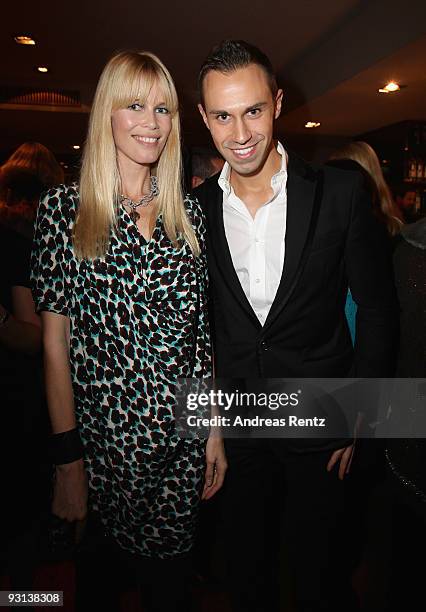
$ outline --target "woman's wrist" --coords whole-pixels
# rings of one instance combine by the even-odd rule
[[[74,461],[70,463],[60,464],[55,465],[56,473],[63,474],[65,475],[71,473],[80,472],[84,472],[84,462],[83,458]]]

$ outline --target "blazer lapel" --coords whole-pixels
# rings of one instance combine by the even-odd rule
[[[236,300],[254,323],[260,328],[261,325],[252,308],[244,292],[234,267],[225,231],[223,216],[223,193],[217,182],[217,176],[214,182],[205,181],[209,183],[209,188],[207,192],[208,206],[208,211],[207,220],[210,227],[210,234],[211,240],[209,257],[215,257],[217,269],[222,276],[224,282],[228,287]]]
[[[289,155],[287,186],[287,213],[285,243],[285,254],[283,271],[278,289],[264,326],[265,330],[273,323],[288,301],[295,287],[300,269],[302,256],[307,245],[308,237],[315,230],[316,216],[313,212],[315,208],[314,204],[319,205],[317,189],[317,173],[302,160],[293,155]]]

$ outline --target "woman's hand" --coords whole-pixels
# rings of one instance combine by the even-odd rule
[[[22,286],[15,286],[11,287],[12,305],[10,315],[5,324],[0,326],[0,343],[8,349],[31,356],[39,354],[42,346],[41,319],[35,312],[35,308],[30,289]],[[3,305],[0,303],[0,319],[1,321],[7,312]]]
[[[87,477],[82,458],[71,463],[56,466],[56,471],[54,485],[54,491],[52,507],[52,513],[57,516],[70,522],[77,521],[82,521],[86,518],[87,512],[88,488]]]
[[[337,463],[338,465],[339,463],[338,476],[340,480],[344,479],[345,475],[349,474],[353,459],[358,435],[362,427],[364,419],[364,413],[358,412],[354,428],[354,442],[348,446],[334,451],[327,465],[327,471],[331,471]]]
[[[355,449],[355,443],[351,445],[334,451],[327,465],[327,471],[331,471],[337,463],[339,465],[338,474],[339,479],[343,480],[345,476],[349,473],[352,462]]]
[[[227,464],[223,440],[221,436],[216,433],[210,436],[207,442],[206,449],[206,461],[205,482],[201,500],[207,500],[214,496],[217,491],[222,487],[227,469]]]

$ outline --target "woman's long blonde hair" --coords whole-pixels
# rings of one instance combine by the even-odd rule
[[[152,87],[157,84],[165,98],[165,102],[171,115],[172,127],[165,146],[155,166],[151,168],[151,173],[157,176],[160,189],[158,200],[158,210],[161,215],[165,230],[171,242],[176,246],[186,240],[195,256],[199,254],[199,246],[195,233],[186,213],[181,186],[182,164],[180,133],[180,123],[177,94],[171,75],[159,59],[152,52],[124,51],[113,56],[104,68],[98,83],[89,120],[88,133],[83,155],[79,187],[80,201],[78,214],[74,229],[74,249],[77,257],[91,259],[104,256],[108,248],[111,232],[117,230],[120,187],[121,183],[111,122],[111,115],[115,110],[126,108],[137,100],[141,105],[146,100]]]
[[[379,160],[374,150],[367,142],[357,141],[348,144],[340,149],[332,155],[330,159],[350,159],[360,164],[372,179],[377,195],[377,202],[372,202],[376,209],[375,212],[385,224],[389,234],[393,236],[399,233],[403,225],[403,217],[392,197],[390,190],[385,180],[381,169]]]

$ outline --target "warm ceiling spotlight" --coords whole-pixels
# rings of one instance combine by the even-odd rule
[[[48,68],[45,66],[41,66],[37,67],[37,70],[41,73],[46,73],[48,72]]]
[[[398,91],[400,88],[400,87],[396,82],[392,81],[385,86],[385,88],[390,92]]]
[[[80,145],[74,145],[71,147],[75,150],[79,150],[80,149]]]
[[[400,90],[400,86],[397,82],[392,81],[388,83],[383,88],[378,89],[379,93],[392,93]]]
[[[316,128],[320,126],[321,124],[320,122],[316,122],[308,121],[305,125],[306,128]]]
[[[34,39],[28,36],[24,36],[20,35],[22,36],[15,36],[14,39],[17,44],[24,45],[34,45],[36,44]]]

